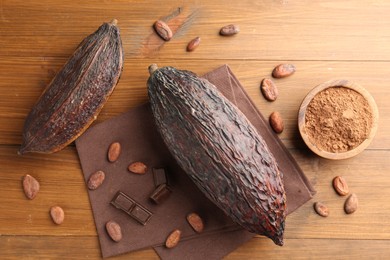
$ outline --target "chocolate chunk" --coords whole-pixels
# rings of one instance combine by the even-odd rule
[[[123,211],[138,222],[143,225],[144,225],[148,222],[152,215],[152,212],[151,212],[139,203],[137,202],[126,194],[120,191],[119,190],[113,199],[112,198],[111,204],[117,208]]]
[[[162,184],[168,184],[168,181],[166,172],[164,168],[153,168],[152,170],[153,174],[154,182],[156,188]]]
[[[131,216],[135,219],[140,223],[144,225],[148,222],[152,215],[152,213],[142,206],[138,204],[136,204],[130,212]]]
[[[150,196],[150,199],[157,204],[159,204],[166,200],[168,198],[172,191],[171,190],[166,184],[162,184],[158,186]]]
[[[134,207],[135,203],[135,201],[125,194],[123,192],[119,191],[111,202],[111,204],[115,206],[116,208],[121,209],[126,212],[130,211],[130,209]]]

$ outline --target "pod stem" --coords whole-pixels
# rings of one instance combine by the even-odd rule
[[[157,64],[152,64],[148,67],[149,73],[151,76],[158,68]]]
[[[118,20],[117,19],[113,19],[108,23],[111,25],[116,26],[118,22]]]

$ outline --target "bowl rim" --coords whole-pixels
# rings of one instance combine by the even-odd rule
[[[316,86],[307,94],[303,100],[299,109],[298,116],[298,125],[300,134],[308,148],[318,155],[324,158],[336,160],[350,158],[360,153],[368,147],[375,135],[378,127],[379,114],[377,106],[375,101],[371,94],[364,88],[360,85],[352,81],[345,79],[333,79],[335,80],[330,80]],[[358,146],[353,149],[346,152],[336,153],[325,151],[320,149],[313,143],[309,139],[308,135],[306,134],[305,123],[306,110],[308,105],[311,101],[315,95],[324,90],[333,87],[342,87],[351,89],[357,92],[363,96],[367,101],[372,111],[372,125],[371,130],[367,138]]]

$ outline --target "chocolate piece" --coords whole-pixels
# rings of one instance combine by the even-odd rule
[[[140,204],[136,204],[130,212],[131,216],[135,219],[140,223],[144,225],[148,222],[152,215],[152,213],[141,205]]]
[[[166,172],[164,168],[154,168],[152,169],[154,182],[156,188],[162,184],[168,184],[168,181]]]
[[[151,195],[150,198],[151,200],[157,204],[159,204],[166,200],[168,198],[172,191],[171,190],[166,184],[162,184],[158,186]]]
[[[121,209],[126,212],[130,211],[131,208],[134,207],[134,206],[136,202],[128,196],[122,192],[120,191],[119,191],[111,202],[111,204],[115,206],[116,208]]]
[[[143,206],[130,197],[124,193],[120,191],[119,190],[111,202],[111,204],[117,208],[122,210],[126,213],[131,217],[141,224],[144,225],[148,222],[152,215],[152,212],[151,212]]]

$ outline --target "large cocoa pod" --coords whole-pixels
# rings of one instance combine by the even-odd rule
[[[204,194],[237,223],[249,231],[269,237],[278,245],[282,245],[286,211],[286,199],[282,177],[274,158],[263,139],[241,111],[218,91],[215,86],[206,80],[198,77],[193,72],[177,70],[171,67],[158,68],[150,66],[151,75],[148,81],[148,92],[152,110],[157,127],[163,139],[173,156],[181,167],[191,178]]]
[[[52,153],[60,150],[70,143],[83,133],[86,129],[96,118],[106,101],[113,91],[120,77],[123,67],[123,52],[119,29],[116,25],[116,20],[100,26],[97,31],[84,39],[67,62],[46,88],[30,112],[26,119],[23,132],[23,141],[19,153],[23,154],[29,152]]]

